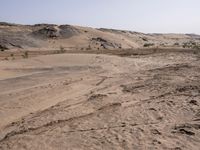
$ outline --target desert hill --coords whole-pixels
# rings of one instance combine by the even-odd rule
[[[104,49],[129,49],[133,48],[156,47],[186,47],[190,47],[194,46],[200,42],[200,36],[192,34],[146,34],[138,32],[127,31],[110,29],[106,29],[102,28],[98,29],[93,28],[76,26],[66,25],[43,24],[29,25],[22,25],[5,23],[1,22],[0,25],[0,46],[1,50],[14,49],[46,49],[53,50],[62,47],[66,49],[75,49],[86,50],[91,49],[95,50]]]

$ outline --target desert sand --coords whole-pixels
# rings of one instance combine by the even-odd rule
[[[19,150],[23,149],[28,150],[42,150],[46,149],[51,150],[119,150],[152,150],[156,149],[161,150],[199,150],[200,144],[200,57],[199,50],[172,48],[165,49],[159,48],[153,49],[129,49],[127,52],[124,47],[114,49],[115,47],[104,49],[84,52],[80,53],[81,47],[81,43],[77,51],[70,49],[60,54],[53,54],[45,53],[45,56],[39,53],[33,57],[24,58],[19,56],[11,59],[10,53],[16,54],[24,51],[25,47],[18,49],[10,47],[4,43],[10,50],[0,52],[2,58],[9,56],[8,60],[1,59],[0,64],[0,149],[5,150]],[[25,50],[31,51],[46,51],[42,47],[34,48],[29,47]],[[132,39],[131,43],[136,43],[135,46],[140,45]],[[52,46],[46,50],[51,51]],[[55,42],[61,42],[62,38]],[[61,45],[56,43],[55,47]],[[112,32],[110,36],[114,36]]]

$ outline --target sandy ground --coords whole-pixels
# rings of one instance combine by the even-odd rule
[[[200,58],[197,54],[181,52],[166,52],[143,55],[134,55],[124,57],[100,54],[61,54],[33,57],[33,58],[0,62],[0,150],[11,149],[16,150],[20,149],[39,150],[50,149],[67,150],[123,150],[163,149],[176,150],[199,150],[200,142]]]

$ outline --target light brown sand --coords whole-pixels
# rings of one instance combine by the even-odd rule
[[[200,112],[199,108],[200,102],[200,61],[196,54],[180,52],[167,52],[157,53],[146,55],[138,55],[123,57],[99,54],[61,54],[57,55],[41,56],[28,59],[0,62],[0,149],[25,149],[42,150],[46,149],[73,150],[125,150],[162,149],[177,150],[184,149],[199,150],[200,144]]]

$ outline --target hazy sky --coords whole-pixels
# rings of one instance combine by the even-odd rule
[[[0,0],[0,21],[5,22],[9,22],[25,24],[47,23],[64,24],[71,24],[85,26],[111,28],[124,29],[136,31],[147,32],[151,33],[160,32],[164,33],[168,32],[172,33],[195,33],[200,34],[200,0]]]

